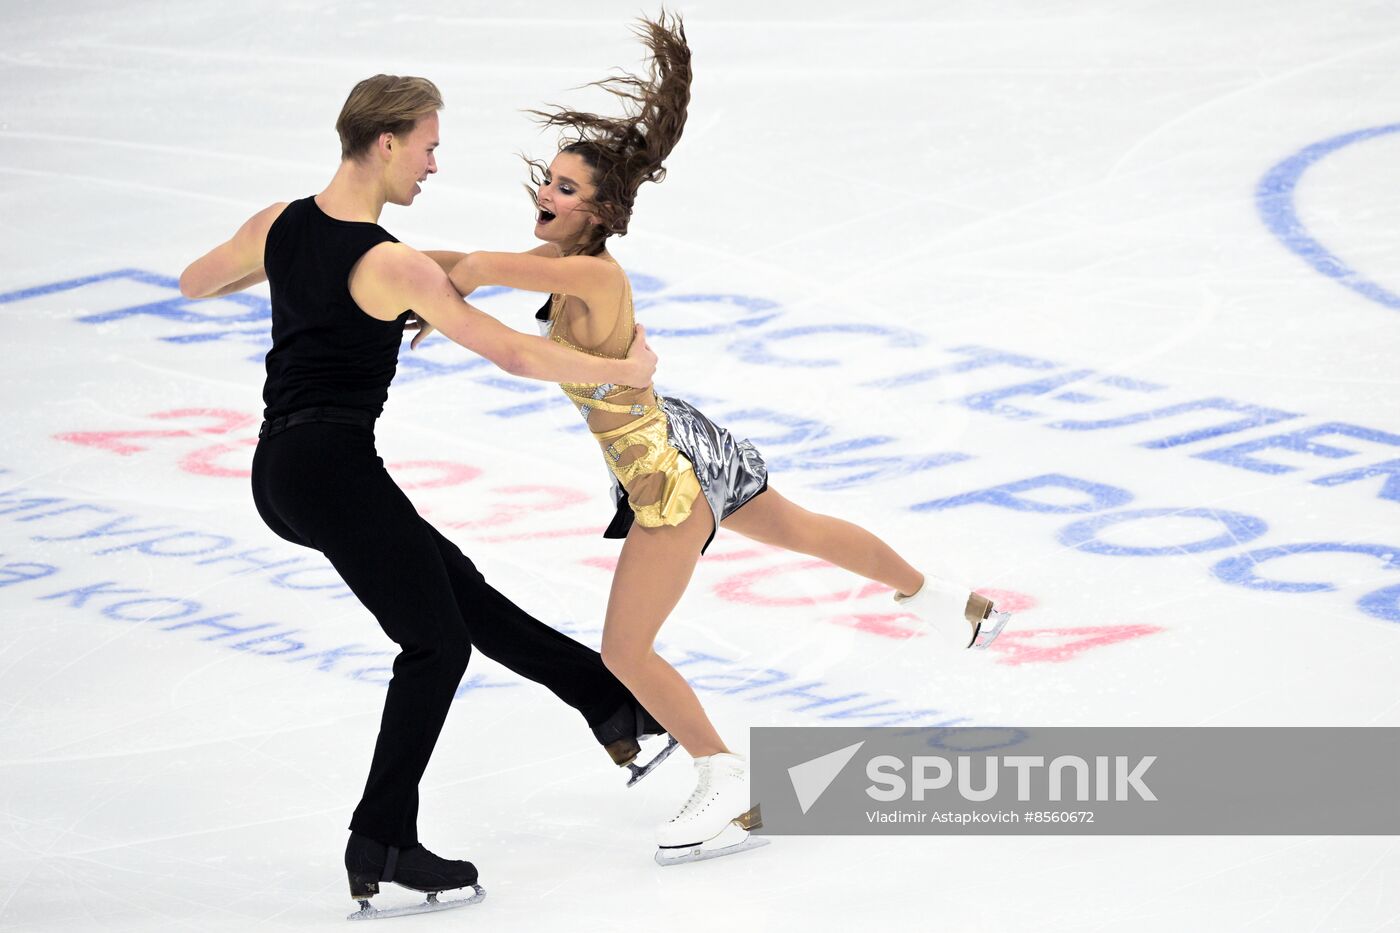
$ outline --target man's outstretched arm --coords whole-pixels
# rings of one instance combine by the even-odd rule
[[[179,285],[182,296],[193,299],[215,298],[236,292],[266,280],[263,257],[268,230],[286,206],[284,202],[271,205],[249,218],[229,240],[221,244],[190,264],[180,276]]]

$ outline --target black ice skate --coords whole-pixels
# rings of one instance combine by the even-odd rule
[[[651,715],[638,705],[628,704],[622,707],[607,720],[592,729],[598,741],[603,745],[615,764],[629,768],[630,776],[626,786],[633,786],[669,757],[678,744]],[[667,744],[643,766],[635,763],[641,752],[640,740],[654,737],[666,734]]]
[[[359,902],[360,909],[347,917],[351,920],[381,919],[456,908],[481,902],[486,892],[477,882],[478,874],[472,862],[443,859],[421,845],[405,848],[384,845],[357,833],[352,833],[344,856],[352,898]],[[428,895],[422,904],[380,910],[370,904],[369,899],[379,893],[380,882],[389,882]],[[475,891],[471,896],[444,901],[436,899],[439,892],[470,887]]]

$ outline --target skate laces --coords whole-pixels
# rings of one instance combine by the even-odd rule
[[[695,807],[707,796],[710,788],[711,768],[707,766],[699,769],[699,777],[695,788],[690,796],[672,820],[672,822],[678,821],[690,814]]]
[[[699,774],[696,786],[690,796],[671,822],[683,820],[703,808],[699,806],[710,797],[713,783],[716,777],[716,769],[725,769],[724,775],[728,777],[745,777],[748,769],[739,762],[726,760],[721,762],[708,761],[697,769]]]

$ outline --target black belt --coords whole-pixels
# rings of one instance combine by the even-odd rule
[[[337,407],[314,407],[299,410],[290,414],[262,422],[258,437],[263,438],[274,436],[289,428],[302,424],[320,422],[350,425],[372,429],[377,418],[376,414],[360,409]]]

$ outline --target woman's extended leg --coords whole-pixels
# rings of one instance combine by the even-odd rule
[[[758,541],[819,558],[844,569],[891,587],[906,611],[922,619],[940,636],[956,646],[967,647],[980,635],[982,621],[992,616],[992,601],[957,583],[919,572],[879,537],[855,524],[798,507],[770,487],[723,520],[722,526]],[[995,638],[1010,615],[1003,613],[996,619],[985,640]]]
[[[908,563],[885,542],[864,528],[843,520],[803,509],[785,498],[770,486],[723,520],[722,526],[757,541],[816,557],[869,579],[885,584],[899,593],[912,596],[923,585],[923,575]]]
[[[602,642],[602,661],[693,758],[728,752],[686,679],[655,652],[653,645],[657,632],[683,595],[713,524],[713,516],[701,499],[688,518],[675,527],[647,528],[634,522],[624,543],[612,583]]]

